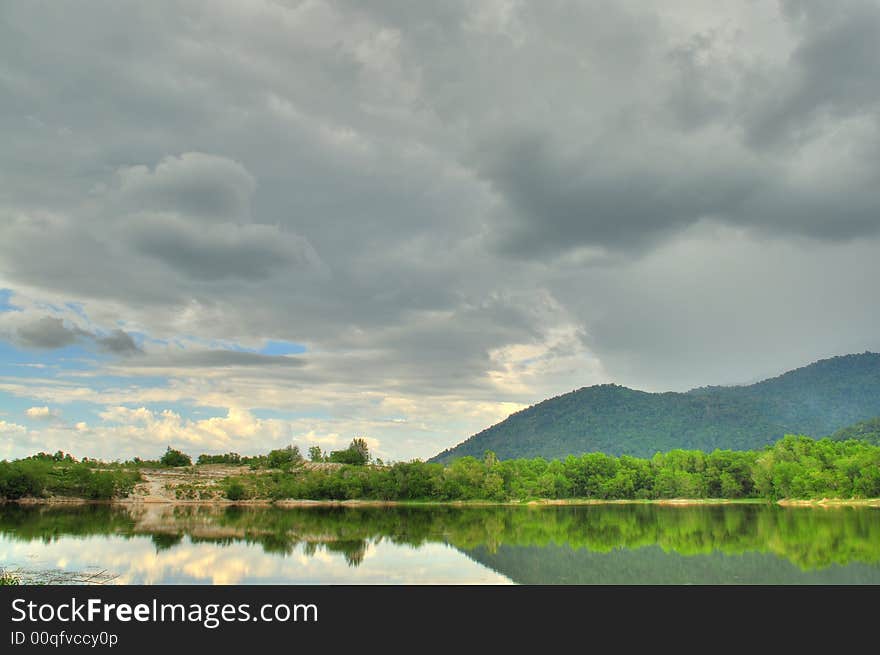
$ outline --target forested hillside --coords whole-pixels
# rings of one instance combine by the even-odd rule
[[[826,359],[752,385],[728,387],[704,387],[684,393],[649,393],[611,384],[583,388],[536,404],[473,436],[457,446],[435,456],[429,461],[444,462],[466,455],[481,457],[486,450],[494,451],[501,459],[524,457],[562,458],[567,455],[593,451],[648,457],[657,452],[680,448],[711,451],[716,448],[742,450],[760,448],[790,433],[806,434],[817,438],[829,435],[853,423],[880,416],[880,353],[864,353]]]
[[[880,445],[880,416],[869,420],[860,422],[839,430],[832,435],[832,439],[839,440],[858,439],[876,445]]]

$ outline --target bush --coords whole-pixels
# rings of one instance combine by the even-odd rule
[[[45,472],[37,470],[37,466],[29,465],[25,462],[20,461],[15,463],[0,462],[0,498],[11,499],[18,499],[24,497],[38,497],[44,495],[46,484]]]
[[[238,465],[242,463],[242,457],[237,453],[232,452],[224,454],[216,455],[202,454],[197,457],[197,464],[223,464]]]
[[[160,461],[163,466],[174,467],[191,466],[192,462],[190,456],[178,450],[173,449],[169,446]]]
[[[356,450],[350,448],[345,450],[333,451],[331,452],[329,458],[329,462],[354,465],[362,465],[366,463],[362,453]]]
[[[86,497],[93,499],[102,499],[104,500],[113,498],[117,490],[117,481],[112,473],[106,472],[98,472],[92,474],[91,479],[88,480],[86,490]]]
[[[15,575],[6,571],[0,570],[0,586],[17,586],[21,584],[20,579]]]
[[[234,480],[227,484],[224,490],[224,494],[227,499],[234,501],[242,500],[247,498],[247,491],[243,484],[240,481]]]

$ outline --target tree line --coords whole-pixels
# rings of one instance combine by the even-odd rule
[[[267,455],[243,456],[233,452],[219,455],[201,454],[197,460],[197,464],[216,464],[247,465],[253,468],[287,468],[303,463],[305,459],[297,445],[290,445],[284,448],[272,450]],[[356,465],[364,465],[372,461],[367,442],[364,438],[355,438],[346,449],[332,451],[328,453],[315,444],[307,449],[309,462],[317,463],[334,463]],[[185,463],[165,464],[172,466],[190,465],[189,460]],[[178,453],[189,458],[178,451],[173,451],[169,446],[169,452]]]
[[[360,467],[346,466],[330,470],[298,470],[295,475],[280,473],[256,476],[236,476],[226,479],[225,485],[234,485],[239,499],[249,498],[337,500],[358,499],[409,501],[448,501],[469,500],[508,501],[539,498],[570,499],[761,498],[772,500],[787,498],[880,498],[880,447],[859,441],[814,440],[805,436],[788,436],[761,451],[716,450],[708,454],[697,450],[673,450],[646,458],[589,453],[578,456],[571,455],[562,460],[528,459],[500,460],[490,451],[481,459],[465,456],[447,465],[416,461],[385,466]]]
[[[253,468],[269,468],[269,473],[233,475],[224,479],[221,488],[230,501],[256,498],[275,499],[433,501],[479,500],[501,502],[541,498],[566,499],[762,498],[772,500],[787,498],[880,498],[880,447],[860,440],[837,441],[789,435],[764,450],[743,451],[719,450],[707,453],[697,450],[673,450],[646,458],[589,453],[554,461],[541,458],[500,460],[489,450],[482,459],[462,457],[447,465],[416,461],[386,465],[366,465],[371,459],[365,440],[356,438],[347,449],[320,456],[320,461],[336,462],[334,467],[304,466],[304,459],[295,446],[274,450],[249,462]],[[138,468],[148,465],[188,465],[189,457],[170,448],[159,462],[136,460],[120,463],[105,463],[85,458],[80,462],[65,453],[39,454],[22,460],[0,462],[0,498],[11,499],[52,494],[98,499],[128,495],[141,477]],[[209,457],[228,458],[227,463],[244,463],[235,453]]]

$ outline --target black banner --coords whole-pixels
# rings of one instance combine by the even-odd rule
[[[844,641],[857,637],[859,628],[873,631],[878,598],[877,587],[564,587],[390,586],[119,586],[58,586],[32,587],[0,587],[3,627],[2,652],[96,650],[162,653],[171,644],[198,645],[216,652],[250,652],[254,647],[284,644],[330,648],[384,644],[393,652],[406,641],[413,651],[426,644],[473,645],[521,645],[528,640],[558,638],[584,639],[611,638],[631,646],[636,643],[657,646],[667,642],[670,631],[693,635],[706,630],[723,636],[726,645],[761,635],[754,646],[776,640],[784,633],[789,641],[814,640],[824,630]]]

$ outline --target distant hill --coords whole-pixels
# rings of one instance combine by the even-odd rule
[[[717,448],[738,450],[760,448],[789,433],[803,434],[819,438],[858,422],[880,416],[880,354],[867,352],[825,359],[753,385],[704,387],[685,392],[649,393],[611,384],[588,387],[546,400],[519,412],[429,460],[443,463],[467,455],[481,457],[486,450],[492,450],[502,459],[525,457],[563,458],[569,454],[598,451],[616,455],[626,454],[643,457],[676,448],[711,450]]]
[[[860,422],[848,427],[838,430],[830,438],[837,440],[841,440],[856,439],[869,442],[871,444],[880,446],[880,417],[876,417],[869,420]]]

